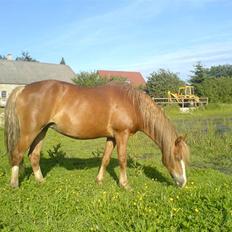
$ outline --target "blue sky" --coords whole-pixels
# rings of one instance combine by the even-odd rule
[[[59,63],[62,57],[75,72],[86,71],[94,71],[100,69],[139,71],[147,78],[152,72],[162,68],[178,73],[182,79],[187,80],[195,63],[200,60],[206,67],[222,64],[232,64],[232,0],[226,0],[97,0],[39,0],[35,1],[27,0],[0,0],[0,55],[6,55],[10,52],[14,58],[21,55],[21,51],[28,51],[32,57],[42,62]]]

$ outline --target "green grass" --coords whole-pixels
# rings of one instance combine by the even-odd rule
[[[118,161],[114,153],[102,186],[98,186],[95,181],[100,163],[105,140],[101,139],[85,141],[74,140],[60,135],[50,130],[44,142],[41,160],[41,168],[46,178],[46,182],[42,184],[37,184],[34,179],[28,159],[25,155],[25,171],[20,180],[20,188],[14,190],[9,187],[10,169],[3,144],[3,129],[0,130],[0,231],[232,231],[232,196],[231,192],[232,180],[232,131],[229,130],[219,134],[213,122],[206,125],[201,123],[180,124],[176,121],[180,132],[188,134],[188,141],[192,153],[190,166],[187,172],[188,178],[188,185],[183,189],[176,187],[168,173],[161,163],[161,155],[154,143],[142,134],[138,133],[130,139],[128,147],[128,176],[132,191],[124,191],[118,187]],[[228,122],[227,126],[232,128],[232,124]]]

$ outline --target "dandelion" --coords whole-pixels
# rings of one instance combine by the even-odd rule
[[[171,201],[175,200],[171,197],[168,199]]]
[[[198,213],[199,213],[199,212],[198,208],[195,208],[195,212]]]

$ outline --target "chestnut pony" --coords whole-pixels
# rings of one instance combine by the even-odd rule
[[[126,149],[129,136],[139,131],[143,132],[151,138],[158,145],[162,152],[162,161],[175,181],[177,185],[183,187],[187,182],[185,169],[188,157],[188,147],[182,137],[178,137],[174,128],[161,109],[146,94],[127,85],[108,84],[103,86],[87,88],[55,80],[47,80],[30,84],[24,87],[18,87],[13,91],[8,100],[5,111],[5,137],[7,150],[9,154],[9,158],[12,169],[11,182],[11,187],[18,187],[19,183],[18,179],[19,171],[19,167],[25,153],[29,148],[29,157],[36,181],[43,182],[43,177],[39,164],[42,142],[49,127],[64,135],[74,138],[81,139],[92,139],[102,137],[106,137],[106,143],[101,165],[96,179],[98,183],[102,182],[105,170],[109,163],[112,152],[116,145],[120,168],[119,185],[125,188],[129,187],[126,172],[127,161],[126,156]]]

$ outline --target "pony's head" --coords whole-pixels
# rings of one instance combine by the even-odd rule
[[[171,154],[167,157],[169,158],[163,158],[163,162],[164,164],[167,168],[170,174],[171,175],[178,186],[183,187],[185,186],[187,182],[186,171],[186,166],[188,165],[189,157],[189,150],[187,145],[185,142],[185,138],[184,138],[181,136],[175,140],[172,150],[171,148]]]

